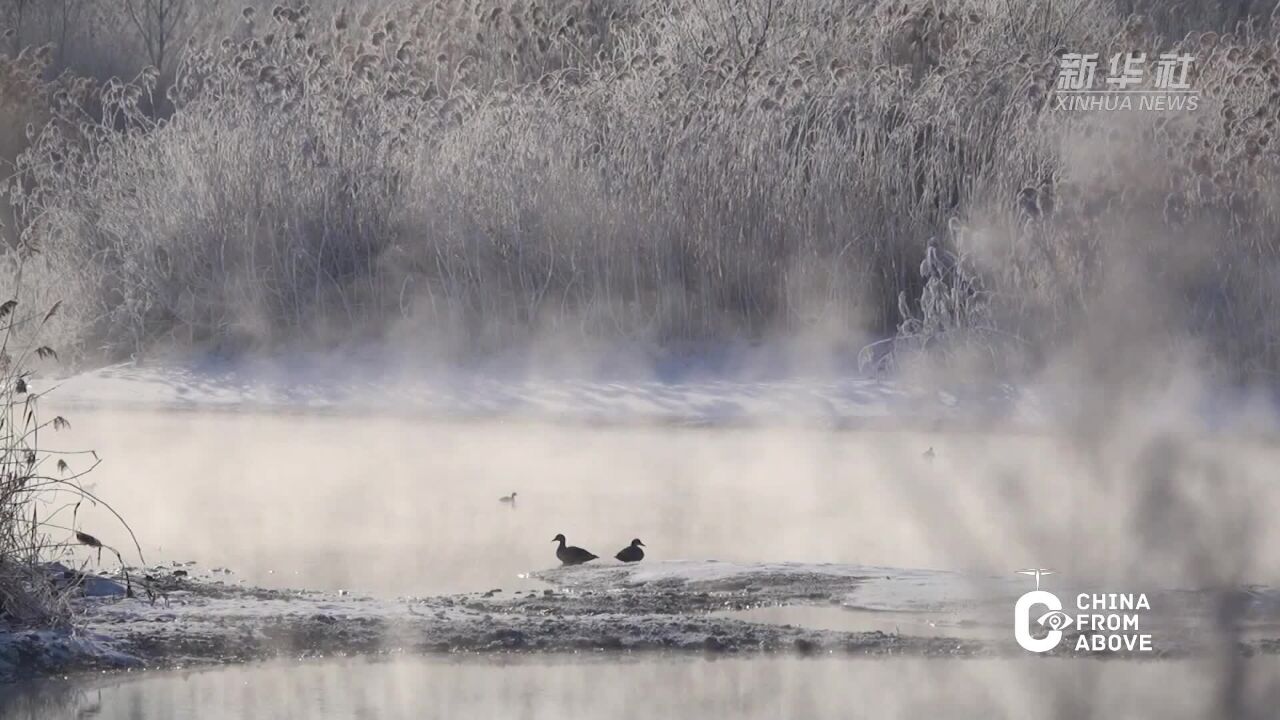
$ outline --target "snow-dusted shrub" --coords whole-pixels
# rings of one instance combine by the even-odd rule
[[[83,92],[51,93],[51,121],[37,128],[7,187],[25,243],[39,249],[66,291],[65,320],[82,347],[125,356],[160,346],[241,348],[278,342],[348,343],[395,328],[491,348],[551,329],[561,337],[675,343],[753,338],[814,328],[849,337],[895,335],[906,319],[956,338],[943,319],[978,311],[951,280],[917,272],[933,237],[981,282],[982,334],[1020,339],[989,346],[1051,352],[1095,319],[1114,319],[1124,283],[1165,281],[1141,294],[1170,344],[1191,336],[1217,347],[1222,364],[1254,373],[1280,365],[1269,307],[1274,304],[1276,142],[1273,94],[1280,81],[1269,26],[1172,38],[1111,0],[994,4],[977,0],[880,1],[452,0],[372,6],[337,3],[332,13],[293,3],[245,12],[233,33],[190,48],[168,93],[172,114],[154,117],[161,80],[153,73]],[[1051,102],[1062,51],[1181,51],[1196,54],[1203,108],[1182,118],[1057,111]],[[960,252],[948,227],[959,221],[984,241]]]

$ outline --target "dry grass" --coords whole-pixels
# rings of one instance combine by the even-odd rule
[[[70,550],[83,545],[97,552],[96,561],[100,563],[103,549],[111,551],[123,566],[121,555],[78,527],[77,516],[82,503],[103,504],[80,481],[99,464],[96,454],[48,451],[47,436],[70,426],[61,415],[46,420],[38,409],[45,392],[32,386],[33,366],[57,361],[54,349],[37,343],[43,329],[57,313],[58,305],[42,310],[30,310],[11,298],[0,301],[0,624],[8,626],[57,626],[70,622],[69,597],[78,589],[74,578],[58,578],[46,563],[56,560],[76,565]],[[6,275],[21,287],[21,269],[8,268]],[[88,560],[72,570],[83,574]]]
[[[1257,19],[1234,34],[1198,33],[1175,37],[1108,0],[854,2],[850,0],[443,1],[321,10],[299,4],[245,12],[227,38],[191,48],[171,89],[172,117],[154,120],[156,75],[105,84],[89,95],[50,90],[52,115],[17,164],[13,196],[25,245],[39,250],[66,291],[69,332],[81,347],[128,355],[161,346],[239,348],[282,342],[342,342],[403,328],[470,349],[506,346],[547,331],[569,338],[657,343],[751,338],[810,330],[854,338],[908,331],[906,347],[973,347],[997,368],[1024,367],[1125,308],[1143,305],[1144,332],[1171,347],[1193,342],[1210,346],[1217,369],[1255,377],[1280,368],[1274,307],[1276,142],[1273,92],[1280,78],[1270,26]],[[1060,50],[1101,52],[1187,50],[1197,55],[1203,109],[1183,116],[1065,113],[1048,104]],[[964,258],[965,279],[919,272],[931,240],[944,257]],[[1230,22],[1226,9],[1203,23]]]

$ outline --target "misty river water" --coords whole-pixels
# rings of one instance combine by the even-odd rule
[[[95,449],[103,461],[86,481],[129,521],[150,564],[195,560],[200,571],[228,567],[227,582],[400,596],[540,587],[527,573],[556,565],[551,537],[558,533],[606,558],[638,536],[648,545],[650,559],[828,562],[971,571],[999,576],[1033,564],[1102,577],[1142,563],[1192,575],[1146,515],[1151,488],[1133,474],[1151,462],[1142,447],[1086,451],[1062,437],[1006,433],[838,432],[798,427],[683,428],[654,426],[599,427],[492,421],[450,422],[386,417],[234,412],[80,411],[67,414],[73,428],[56,436],[59,450]],[[31,682],[9,690],[4,717],[192,718],[653,717],[917,717],[927,712],[952,717],[1050,717],[1105,706],[1108,715],[1204,716],[1218,701],[1223,676],[1191,662],[940,660],[763,657],[750,659],[583,654],[493,658],[418,658],[340,659]],[[1260,514],[1280,510],[1280,493],[1265,481],[1278,456],[1274,447],[1218,443],[1194,451],[1197,466],[1228,467],[1232,483],[1210,488],[1218,500],[1203,527],[1237,526],[1242,506]],[[1276,582],[1276,527],[1249,524],[1257,581]],[[84,506],[78,526],[127,551],[128,536],[105,511]],[[1248,673],[1276,673],[1274,659],[1251,660]],[[1220,477],[1187,477],[1188,493]],[[516,491],[514,507],[497,500]]]
[[[232,412],[82,411],[67,413],[72,428],[54,436],[60,450],[95,449],[103,462],[85,481],[130,523],[150,564],[195,560],[204,571],[221,566],[252,585],[415,595],[517,588],[531,570],[555,566],[554,534],[608,559],[637,536],[646,543],[650,559],[827,562],[954,570],[999,576],[1034,565],[1095,577],[1140,567],[1171,584],[1188,583],[1178,540],[1195,539],[1181,519],[1174,538],[1162,536],[1162,516],[1148,517],[1153,497],[1177,482],[1178,497],[1162,500],[1161,513],[1180,497],[1206,496],[1206,511],[1195,511],[1205,533],[1245,526],[1258,550],[1250,557],[1252,581],[1279,584],[1280,557],[1261,550],[1280,546],[1280,526],[1244,521],[1280,513],[1280,492],[1269,479],[1280,450],[1259,444],[1209,443],[1193,450],[1187,442],[1158,453],[1195,453],[1166,471],[1148,457],[1156,453],[1131,442],[1087,451],[1062,437],[1005,433],[835,432],[793,426],[704,429],[436,421],[385,417]],[[78,525],[125,552],[130,538],[107,512],[84,505]],[[516,491],[514,507],[497,500]]]
[[[279,720],[474,718],[652,718],[700,720],[711,717],[756,718],[943,717],[956,719],[1082,717],[1105,707],[1105,717],[1159,717],[1166,720],[1221,716],[1220,671],[1202,662],[1151,663],[1077,660],[964,660],[781,658],[600,657],[589,654],[491,659],[385,658],[268,663],[201,670],[32,682],[8,699],[5,717],[20,720],[91,717],[100,720],[212,720],[226,718],[268,718]],[[1280,663],[1270,658],[1252,662],[1259,676],[1280,672]]]

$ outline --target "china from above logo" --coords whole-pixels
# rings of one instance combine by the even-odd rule
[[[1199,108],[1200,92],[1192,86],[1190,77],[1196,57],[1185,53],[1163,53],[1150,60],[1145,52],[1114,53],[1109,62],[1109,71],[1100,87],[1097,81],[1098,67],[1102,57],[1097,53],[1063,53],[1059,59],[1059,73],[1055,89],[1058,110],[1110,110],[1193,111]]]
[[[1076,632],[1073,649],[1077,652],[1150,652],[1152,648],[1151,634],[1141,632],[1139,611],[1150,611],[1150,604],[1145,594],[1107,593],[1079,593],[1074,597],[1076,614],[1068,614],[1059,596],[1040,587],[1042,578],[1056,574],[1053,570],[1035,568],[1016,572],[1035,577],[1036,589],[1023,594],[1014,605],[1014,636],[1020,646],[1031,652],[1041,653],[1053,650],[1061,643],[1065,633],[1074,627]],[[1032,634],[1032,621],[1046,632],[1039,637]]]

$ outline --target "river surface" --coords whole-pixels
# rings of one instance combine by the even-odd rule
[[[0,690],[0,710],[11,720],[94,718],[98,720],[220,720],[226,718],[301,719],[544,718],[660,718],[672,720],[709,718],[915,718],[932,716],[959,719],[1085,717],[1092,711],[1104,717],[1157,717],[1167,720],[1224,716],[1221,692],[1230,677],[1238,677],[1248,703],[1261,703],[1257,681],[1280,674],[1280,661],[1274,658],[1253,660],[1231,672],[1207,662],[1137,662],[1081,660],[948,660],[791,658],[724,659],[596,656],[589,655],[486,659],[383,658],[270,663],[179,672],[41,681]]]
[[[1170,588],[1197,583],[1203,542],[1224,542],[1238,555],[1242,542],[1252,550],[1235,561],[1254,583],[1280,584],[1279,542],[1280,525],[1260,520],[1280,515],[1280,489],[1269,479],[1280,455],[1272,446],[1225,443],[1144,447],[1130,443],[1087,450],[1060,437],[990,433],[838,432],[793,427],[708,429],[467,422],[276,413],[81,410],[67,415],[73,426],[45,442],[64,450],[94,449],[103,462],[85,481],[130,523],[150,564],[194,560],[201,572],[226,567],[230,579],[265,586],[418,595],[536,586],[521,576],[556,564],[552,536],[560,533],[608,561],[635,537],[645,541],[649,559],[829,562],[1005,575],[1026,567],[1049,567],[1073,578],[1131,577],[1135,567]],[[84,504],[77,525],[122,550],[133,564],[129,535],[105,510]],[[93,457],[79,454],[69,460],[79,470]],[[515,505],[498,502],[515,491]]]
[[[45,447],[96,451],[102,462],[84,481],[128,520],[150,565],[193,562],[189,571],[257,586],[344,590],[383,597],[543,588],[529,573],[556,565],[551,537],[558,533],[602,556],[601,565],[635,537],[645,541],[649,560],[835,563],[892,568],[928,568],[1034,584],[1015,569],[1053,567],[1064,585],[1134,592],[1213,585],[1280,585],[1280,524],[1264,521],[1280,514],[1280,489],[1272,480],[1280,451],[1259,442],[1200,441],[1158,434],[1061,436],[987,432],[835,431],[801,427],[692,428],[420,419],[268,412],[79,411]],[[3,717],[193,718],[652,717],[1077,717],[1105,708],[1107,716],[1203,717],[1220,715],[1225,702],[1268,702],[1280,670],[1273,656],[1244,661],[948,660],[769,657],[719,658],[588,653],[487,658],[402,657],[324,660],[28,682],[4,689]],[[975,625],[921,615],[910,581],[878,583],[892,598],[858,619],[845,609],[767,608],[741,611],[740,620],[839,629],[967,638]],[[132,557],[130,536],[104,508],[83,504],[74,523]],[[69,456],[74,471],[92,462],[88,454]],[[71,523],[66,507],[52,521]],[[98,563],[81,550],[77,561]],[[497,500],[515,491],[515,504]]]

